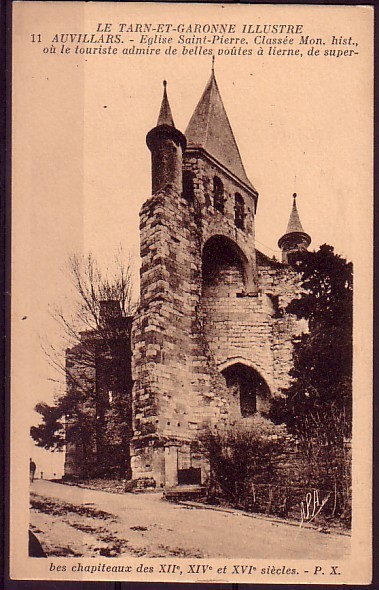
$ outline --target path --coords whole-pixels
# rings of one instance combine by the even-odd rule
[[[31,512],[32,528],[50,554],[88,556],[96,555],[113,556],[121,555],[159,557],[165,556],[192,557],[235,557],[246,558],[329,559],[343,557],[349,552],[350,537],[336,534],[325,534],[315,530],[302,528],[264,518],[255,518],[239,512],[232,513],[173,504],[162,500],[160,493],[136,494],[117,494],[38,480],[31,485],[32,499],[36,507]]]

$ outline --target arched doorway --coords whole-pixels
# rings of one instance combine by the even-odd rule
[[[240,414],[243,418],[259,413],[266,412],[269,408],[270,390],[266,382],[260,374],[253,368],[238,362],[224,369],[222,373],[225,378],[228,390],[232,398],[234,407],[238,406]]]

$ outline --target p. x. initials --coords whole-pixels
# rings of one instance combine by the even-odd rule
[[[330,571],[329,572],[325,572],[323,568],[320,566],[315,566],[314,571],[314,575],[318,575],[319,574],[323,575],[326,573],[327,573],[332,576],[340,575],[339,568],[339,566],[335,566],[331,565],[330,567]]]

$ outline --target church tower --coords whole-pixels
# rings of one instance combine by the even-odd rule
[[[278,243],[279,247],[282,251],[282,261],[286,264],[291,264],[291,259],[295,253],[296,254],[307,249],[311,242],[311,238],[303,229],[298,212],[296,202],[297,194],[293,193],[293,204],[289,220],[285,234],[279,239]]]
[[[213,67],[210,79],[191,118],[185,133],[187,140],[187,149],[185,153],[184,166],[185,187],[196,184],[195,198],[201,209],[203,221],[202,247],[225,251],[233,250],[243,267],[243,283],[240,290],[246,295],[257,293],[257,286],[255,247],[255,217],[258,200],[258,192],[247,177],[233,132],[223,104]]]
[[[168,489],[185,484],[204,484],[207,479],[207,464],[197,452],[195,441],[204,428],[217,428],[268,410],[269,399],[288,383],[291,354],[292,321],[283,311],[294,292],[293,269],[267,257],[255,249],[255,218],[259,194],[247,176],[212,67],[211,76],[189,122],[185,135],[175,128],[165,82],[162,102],[157,124],[147,135],[146,141],[151,152],[152,172],[152,194],[143,205],[140,214],[140,305],[133,323],[133,438],[131,448],[133,479],[152,481]]]

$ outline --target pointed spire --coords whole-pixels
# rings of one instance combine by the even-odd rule
[[[157,123],[157,126],[163,125],[167,125],[175,127],[174,122],[171,111],[170,105],[168,99],[166,87],[167,87],[167,81],[164,79],[163,84],[164,89],[162,101],[159,115]]]
[[[296,201],[297,195],[295,192],[293,195],[293,204],[291,212],[286,231],[286,234],[297,232],[304,233],[304,230],[301,223],[297,208]]]
[[[286,264],[290,259],[291,254],[307,249],[311,242],[311,237],[304,230],[301,223],[296,203],[297,194],[293,193],[293,204],[286,231],[284,235],[279,239],[278,244],[282,251],[282,259]]]
[[[249,187],[255,191],[246,174],[235,138],[226,112],[221,97],[215,77],[214,66],[214,59],[212,59],[212,66],[211,75],[201,98],[191,118],[185,133],[189,146],[202,148]]]
[[[176,191],[178,195],[182,193],[182,155],[186,147],[186,139],[182,132],[175,128],[170,106],[168,100],[166,88],[167,82],[163,81],[163,95],[162,102],[157,124],[154,128],[149,131],[146,137],[146,142],[148,147],[151,152],[152,164],[152,194],[154,195],[165,187],[170,187],[170,190]]]

